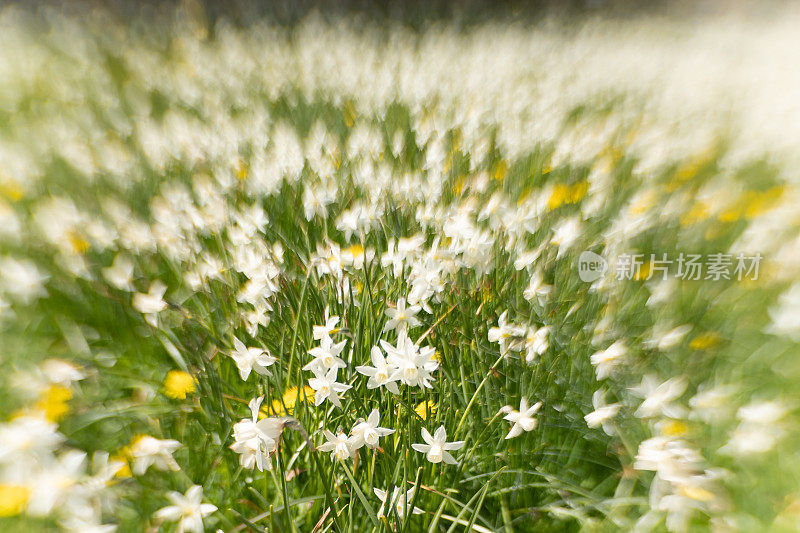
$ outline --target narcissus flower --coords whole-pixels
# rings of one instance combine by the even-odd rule
[[[237,366],[241,379],[246,381],[252,370],[262,375],[268,376],[272,374],[266,368],[274,364],[277,359],[269,354],[266,350],[255,347],[246,347],[238,338],[234,338],[234,349],[230,354]]]
[[[422,309],[419,305],[413,305],[406,307],[406,302],[404,298],[399,298],[395,308],[387,308],[384,313],[390,318],[384,326],[383,331],[395,330],[400,331],[406,331],[410,328],[420,325],[420,320],[416,318],[416,314]]]
[[[505,439],[510,439],[520,435],[525,431],[531,431],[536,428],[538,421],[533,416],[537,413],[543,402],[538,402],[530,407],[527,400],[524,396],[520,403],[520,411],[513,410],[510,406],[505,406],[502,411],[507,413],[504,419],[510,421],[513,425]]]
[[[166,309],[169,305],[162,299],[167,287],[161,281],[157,280],[151,284],[148,293],[135,293],[132,300],[133,307],[144,315],[147,322],[154,326],[157,324],[157,314]]]
[[[341,408],[341,402],[338,393],[343,392],[351,388],[351,385],[342,384],[337,382],[338,367],[333,367],[324,374],[315,374],[314,378],[309,379],[309,386],[315,390],[315,405],[319,405],[327,399],[336,406]]]
[[[421,431],[422,437],[426,444],[412,444],[412,448],[417,451],[425,454],[428,461],[435,464],[443,461],[448,464],[456,464],[457,462],[449,452],[461,449],[464,445],[465,441],[446,442],[447,435],[445,427],[442,424],[435,432],[433,436],[423,427]]]
[[[323,434],[328,441],[317,447],[317,450],[324,452],[331,452],[332,459],[343,461],[354,456],[355,449],[353,437],[348,437],[343,431],[339,430],[336,435],[327,430],[323,430]]]
[[[163,508],[154,513],[154,517],[159,520],[178,521],[177,530],[178,533],[190,533],[188,532],[200,533],[204,532],[203,518],[217,510],[215,505],[206,503],[202,503],[203,493],[201,486],[195,485],[186,490],[185,495],[174,491],[167,492],[166,497],[174,504]]]
[[[239,461],[242,468],[251,469],[256,468],[260,471],[272,469],[270,454],[276,449],[281,430],[275,427],[274,419],[269,418],[259,421],[258,419],[260,406],[264,396],[250,400],[251,418],[244,419],[233,425],[233,435],[235,442],[229,448],[239,455]]]
[[[365,445],[369,448],[373,449],[377,447],[379,437],[381,437],[393,434],[396,430],[379,427],[380,419],[380,415],[378,409],[373,409],[366,420],[361,419],[352,429],[353,446],[357,449]]]
[[[182,444],[175,440],[160,440],[150,436],[145,435],[138,438],[130,447],[130,452],[133,459],[132,471],[137,475],[143,475],[152,464],[156,469],[164,471],[168,470],[177,471],[181,469],[171,454]]]
[[[377,518],[382,519],[387,519],[394,516],[395,510],[399,519],[403,519],[413,500],[415,489],[413,487],[409,490],[405,492],[398,487],[394,487],[391,493],[391,497],[387,499],[390,493],[377,488],[373,488],[374,494],[382,501],[378,508]],[[414,514],[420,514],[424,512],[422,509],[415,507],[410,511]],[[394,504],[394,511],[391,509]]]
[[[367,389],[374,389],[384,385],[390,391],[395,394],[399,394],[399,390],[395,381],[398,377],[393,378],[395,368],[388,365],[380,348],[374,345],[371,350],[371,359],[373,366],[369,366],[365,365],[356,367],[356,371],[361,374],[369,377],[367,385]]]

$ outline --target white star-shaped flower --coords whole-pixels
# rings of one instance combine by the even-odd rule
[[[426,444],[412,444],[412,448],[416,451],[426,454],[427,460],[434,464],[442,462],[449,464],[456,464],[457,462],[449,452],[457,450],[464,446],[465,441],[446,442],[447,435],[445,427],[442,424],[435,432],[433,436],[423,427],[421,431],[422,437]]]

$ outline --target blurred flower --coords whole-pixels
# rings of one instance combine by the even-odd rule
[[[217,510],[216,506],[206,503],[202,503],[203,491],[201,486],[195,485],[186,490],[185,495],[174,491],[167,492],[166,496],[173,505],[162,508],[154,513],[153,517],[159,520],[178,521],[177,533],[200,533],[204,532],[203,518]]]
[[[178,370],[172,370],[168,372],[164,382],[165,394],[169,397],[175,399],[185,399],[188,394],[195,392],[196,389],[194,376],[186,372]]]
[[[518,436],[524,432],[533,431],[537,426],[538,420],[533,416],[538,412],[542,405],[541,401],[529,406],[527,398],[522,397],[519,411],[512,409],[511,406],[506,406],[500,411],[506,413],[505,419],[513,424],[511,429],[505,439],[510,439]]]
[[[164,471],[169,470],[176,471],[181,469],[171,454],[182,444],[175,440],[160,440],[150,436],[146,435],[139,437],[131,444],[130,451],[133,461],[132,469],[135,474],[141,476],[152,464],[156,469]]]

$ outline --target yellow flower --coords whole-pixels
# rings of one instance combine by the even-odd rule
[[[573,185],[565,184],[557,184],[554,188],[552,193],[548,201],[548,209],[553,210],[562,205],[578,203],[585,196],[588,191],[588,182],[579,182]]]
[[[719,342],[721,337],[719,333],[711,331],[700,334],[689,343],[690,348],[697,350],[704,350],[710,348],[714,346]]]
[[[503,181],[507,173],[508,169],[508,165],[505,160],[499,160],[494,166],[492,174],[492,178],[496,181]]]
[[[195,392],[195,380],[189,373],[177,370],[173,370],[168,372],[167,376],[164,382],[165,394],[169,397],[175,399],[185,399],[187,394]]]
[[[30,493],[30,489],[24,486],[9,484],[0,484],[0,517],[7,517],[19,514],[27,504]]]
[[[282,416],[293,414],[294,408],[298,402],[306,401],[310,399],[313,400],[315,392],[311,387],[305,386],[302,391],[296,387],[291,387],[286,390],[281,400],[273,400],[270,409],[261,408],[261,416]]]
[[[44,413],[45,417],[52,422],[59,422],[69,411],[68,401],[72,398],[73,393],[70,389],[59,385],[50,385],[40,396],[35,405],[36,409]]]
[[[698,201],[680,218],[680,224],[683,226],[688,226],[708,218],[709,214],[709,208],[707,204]]]
[[[686,423],[682,421],[676,420],[672,420],[667,422],[661,427],[661,431],[662,435],[667,436],[680,436],[685,435],[688,431],[688,427]]]
[[[247,166],[241,158],[236,165],[236,176],[238,180],[243,181],[247,178],[248,172]]]
[[[117,471],[114,475],[114,477],[119,478],[125,478],[132,477],[132,472],[130,466],[129,460],[130,454],[128,445],[120,449],[117,453],[110,455],[109,461],[119,461],[124,463],[124,466]]]
[[[90,243],[79,233],[74,231],[69,231],[67,237],[69,241],[72,250],[76,253],[84,253],[88,251],[90,247]]]
[[[415,411],[419,417],[426,421],[429,412],[432,415],[436,414],[438,409],[438,405],[431,401],[427,400],[420,403],[415,409]]]

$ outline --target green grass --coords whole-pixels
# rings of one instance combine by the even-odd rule
[[[638,154],[621,140],[635,129],[627,126],[593,159],[553,163],[556,145],[543,142],[508,157],[492,125],[483,132],[488,149],[472,154],[462,125],[446,122],[439,141],[418,142],[417,113],[409,103],[391,100],[375,114],[356,107],[346,94],[313,93],[296,86],[262,87],[254,71],[227,87],[198,82],[211,100],[165,91],[128,62],[149,53],[166,63],[161,73],[185,68],[180,36],[223,65],[225,44],[177,34],[166,47],[139,37],[122,53],[98,34],[78,25],[92,50],[75,60],[57,49],[58,38],[23,32],[48,59],[33,86],[11,87],[21,94],[0,115],[0,145],[18,146],[39,168],[15,195],[17,176],[0,171],[0,204],[21,220],[18,235],[0,240],[0,256],[30,259],[46,276],[46,294],[27,303],[7,288],[8,309],[2,309],[0,401],[5,425],[45,393],[46,383],[26,397],[19,381],[34,383],[38,365],[52,358],[67,359],[83,372],[57,430],[67,438],[60,448],[120,455],[142,434],[181,442],[174,456],[182,469],[116,477],[106,488],[112,506],[91,505],[104,522],[118,524],[118,531],[174,530],[174,523],[158,524],[152,514],[168,504],[164,494],[198,485],[218,510],[204,519],[207,530],[401,532],[626,530],[650,510],[648,495],[654,475],[633,465],[640,443],[656,435],[671,435],[701,454],[701,470],[725,469],[694,501],[687,527],[707,528],[724,517],[746,528],[781,528],[794,500],[800,467],[795,458],[796,342],[765,332],[777,298],[792,284],[768,269],[760,281],[679,281],[657,302],[658,284],[644,279],[593,285],[580,280],[575,262],[583,249],[604,253],[714,253],[728,251],[753,222],[793,194],[774,167],[759,159],[723,175],[733,205],[738,187],[753,213],[727,217],[692,210],[721,173],[727,150],[724,137],[713,150],[665,162],[656,173],[637,173]],[[321,429],[350,431],[356,421],[378,408],[382,426],[397,430],[375,449],[361,448],[355,458],[339,462],[311,447],[300,430],[284,430],[270,471],[243,470],[230,446],[234,424],[247,417],[250,398],[265,395],[264,408],[281,401],[288,389],[307,385],[313,325],[324,324],[324,309],[341,319],[335,340],[346,340],[339,379],[353,387],[342,395],[342,408],[300,400],[292,412],[317,447],[324,442]],[[396,332],[383,332],[388,304],[410,295],[409,264],[399,277],[380,262],[391,241],[420,234],[425,252],[439,245],[443,286],[409,336],[436,349],[440,363],[429,388],[371,389],[354,366],[370,364],[370,350],[382,340],[395,344]],[[236,268],[236,250],[274,250],[277,244],[284,250],[267,324],[251,337],[244,322],[252,306],[236,299],[248,278]],[[775,399],[787,405],[790,413],[770,427],[784,430],[774,447],[752,458],[721,454],[737,425],[736,409],[753,401]],[[308,155],[299,176],[280,175],[270,194],[250,188],[264,156],[274,163],[283,155],[274,138],[279,125],[305,140],[321,127],[328,135],[327,156]],[[150,126],[181,134],[170,118],[231,129],[218,135],[218,153],[170,154],[162,161],[150,153],[143,131]],[[99,158],[91,139],[119,148],[118,160],[89,174],[56,145],[38,155],[33,138],[47,135],[55,117],[74,128],[77,143]],[[687,390],[676,399],[686,413],[643,419],[634,415],[641,402],[629,390],[648,375],[686,378]],[[503,311],[517,325],[550,328],[549,348],[530,364],[517,351],[505,355],[488,337]],[[362,268],[344,267],[345,287],[313,266],[317,246],[329,242],[371,250]],[[491,240],[486,258],[472,264],[464,251],[445,253],[454,242],[444,231],[460,210]],[[20,509],[0,519],[0,528],[11,531],[57,529],[77,506],[67,499],[42,518]],[[234,336],[277,357],[268,378],[254,373],[243,382],[230,355]],[[564,116],[563,136],[623,111],[625,97],[589,101]],[[410,446],[443,424],[449,441],[466,440],[453,465],[432,464]],[[702,421],[688,400],[708,386],[736,385],[726,416]],[[41,207],[54,198],[68,199],[82,218],[59,239],[42,231]],[[304,217],[303,192],[318,183],[317,160],[329,166],[336,193],[324,216]],[[536,429],[510,440],[501,408],[518,407],[522,397],[543,402]],[[606,382],[598,383],[590,356],[621,338],[630,349],[625,363]],[[132,293],[146,293],[154,279],[167,284],[166,307],[154,328],[132,305]],[[335,226],[343,212],[362,202],[382,208],[367,232],[347,239]],[[612,435],[586,425],[594,391],[606,388],[608,401],[621,403]],[[596,180],[601,168],[610,184],[599,207],[590,207],[596,190],[566,202],[547,203],[558,184],[573,187]],[[424,512],[400,517],[393,508],[381,519],[374,489],[391,490],[416,488],[411,504]],[[69,77],[69,88],[82,90],[77,108],[56,93],[46,73],[67,71],[74,62],[93,67],[86,80]],[[644,207],[655,223],[632,222],[627,238],[613,232],[636,195],[650,190],[655,199]],[[120,251],[133,259],[133,292],[113,287],[102,275]],[[477,217],[495,194],[501,195],[513,215],[531,211],[525,223],[502,229],[498,217]],[[380,151],[373,157],[347,155],[347,144],[357,127],[371,127]],[[239,243],[235,234],[236,217],[255,206],[262,208],[269,223]],[[197,382],[185,399],[168,398],[163,381],[170,370],[188,371]],[[192,288],[184,275],[211,253],[224,267],[219,276]],[[581,230],[571,247],[551,243],[554,229],[572,216],[581,220]],[[646,342],[683,323],[690,326],[684,339],[661,351]],[[528,300],[522,295],[535,272],[554,288],[547,298]],[[379,184],[382,171],[420,181],[404,193]],[[132,244],[129,234],[139,222],[161,241],[153,248]],[[416,199],[412,193],[428,183],[439,184],[440,198]],[[11,467],[0,460],[0,484],[20,484]],[[533,264],[518,270],[513,261],[536,248],[542,251]],[[425,222],[417,215],[425,208],[441,210],[440,220]],[[426,155],[440,148],[444,155],[434,168],[425,167]],[[85,261],[82,274],[64,266],[69,258]],[[204,182],[220,204],[206,208]],[[109,206],[109,199],[130,209],[132,218]],[[358,179],[363,162],[371,165],[369,180]],[[393,154],[392,141],[399,133],[404,148]],[[110,242],[100,242],[98,227],[110,231]],[[170,196],[179,186],[185,194],[179,202]],[[207,222],[223,211],[219,226]],[[668,525],[658,513],[657,529]],[[201,212],[206,222],[191,226]]]

